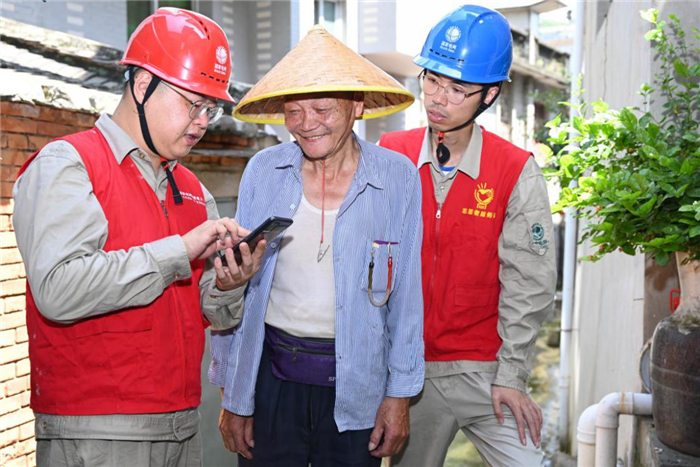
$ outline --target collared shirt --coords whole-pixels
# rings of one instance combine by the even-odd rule
[[[41,313],[53,321],[67,323],[121,309],[149,304],[173,281],[190,277],[191,269],[182,238],[178,234],[123,251],[102,251],[109,232],[109,226],[104,213],[94,194],[86,168],[76,149],[65,141],[56,141],[45,146],[15,184],[13,193],[15,200],[13,219],[18,245],[24,261],[28,279]],[[145,180],[161,200],[165,199],[168,184],[164,170],[155,171],[149,158],[139,150],[135,142],[107,115],[102,115],[96,123],[119,163],[130,156]],[[243,287],[229,292],[218,291],[215,286],[215,274],[212,261],[208,261],[200,285],[203,314],[221,328],[234,326],[240,318]],[[218,218],[215,200],[202,185],[209,220]],[[79,431],[84,425],[80,417],[61,417],[61,425]],[[37,422],[56,423],[56,416],[37,414]],[[108,419],[113,415],[91,417],[91,420]]]
[[[499,250],[501,293],[499,299],[499,317],[498,332],[503,341],[497,356],[498,362],[467,361],[426,362],[426,377],[440,377],[466,372],[496,372],[493,384],[517,389],[526,392],[531,368],[530,359],[541,323],[551,306],[553,294],[552,285],[557,277],[554,250],[551,245],[543,255],[533,252],[528,259],[526,252],[530,251],[530,238],[527,227],[536,221],[550,232],[547,237],[551,235],[552,225],[548,194],[542,173],[534,158],[530,157],[523,168],[509,200],[502,231],[499,240]],[[479,176],[483,144],[482,129],[474,124],[470,142],[455,169],[445,174],[440,168],[431,147],[430,131],[426,131],[417,167],[430,163],[435,189],[435,196],[438,203],[443,203],[458,173],[476,180]]]
[[[365,429],[374,426],[377,409],[385,397],[409,397],[421,392],[424,374],[423,309],[420,268],[420,254],[422,237],[421,184],[416,169],[408,159],[390,151],[357,139],[360,149],[357,171],[338,213],[333,234],[333,251],[335,290],[336,400],[334,418],[340,431]],[[209,374],[211,382],[225,388],[222,406],[227,410],[240,415],[251,415],[254,411],[254,393],[264,336],[264,316],[274,275],[279,242],[273,240],[267,249],[260,272],[250,281],[245,300],[245,313],[240,327],[230,332],[212,332],[212,364]],[[271,215],[293,217],[301,201],[303,188],[301,170],[303,155],[297,144],[288,143],[264,150],[253,158],[246,168],[241,184],[237,217],[243,227],[252,228]],[[387,305],[378,308],[370,303],[367,290],[369,264],[374,253],[374,296],[380,301],[385,292],[388,270],[386,245],[374,247],[375,240],[399,242],[393,246],[393,290]]]
[[[480,171],[481,153],[483,141],[481,128],[477,125],[473,125],[472,135],[468,146],[454,170],[444,173],[439,164],[431,148],[430,130],[426,132],[422,145],[417,166],[419,168],[427,163],[431,164],[431,172],[435,189],[435,196],[438,204],[443,204],[450,189],[459,171],[473,179],[477,179]]]

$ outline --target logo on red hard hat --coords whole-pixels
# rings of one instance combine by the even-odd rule
[[[228,54],[226,48],[222,46],[219,46],[216,51],[216,57],[218,62],[223,65],[226,63],[227,58]]]

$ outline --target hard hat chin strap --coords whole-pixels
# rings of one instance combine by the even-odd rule
[[[448,162],[451,156],[449,149],[443,142],[445,133],[461,130],[473,123],[475,119],[490,107],[496,100],[500,94],[502,89],[502,82],[500,82],[495,85],[488,85],[483,88],[481,92],[481,101],[473,116],[466,122],[449,130],[438,132],[436,153],[439,164],[444,165]],[[498,87],[498,92],[488,105],[485,101],[488,92],[493,87]],[[430,130],[432,134],[432,128]]]
[[[128,68],[129,80],[129,84],[132,96],[138,112],[140,126],[143,138],[146,144],[153,154],[161,158],[161,165],[165,170],[167,179],[173,193],[175,204],[183,204],[182,196],[178,188],[173,175],[167,163],[166,159],[162,157],[156,149],[150,134],[145,113],[145,104],[151,96],[160,82],[161,78],[151,73],[152,78],[145,92],[142,102],[138,102],[134,92],[135,82],[136,67],[132,65]]]
[[[135,82],[136,67],[132,65],[133,66],[129,66],[129,83],[132,96],[138,112],[141,131],[144,139],[148,147],[155,155],[160,156],[153,143],[147,123],[145,112],[145,104],[151,96],[160,82],[161,78],[151,73],[152,78],[144,95],[142,102],[138,102],[134,92]]]

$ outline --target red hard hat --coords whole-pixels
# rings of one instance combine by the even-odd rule
[[[179,87],[198,94],[235,103],[228,91],[231,72],[231,64],[228,40],[222,29],[213,21],[205,16],[188,10],[173,8],[159,8],[156,12],[145,19],[132,34],[120,64],[138,66]]]

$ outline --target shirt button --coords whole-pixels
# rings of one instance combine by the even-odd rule
[[[174,275],[174,279],[177,280],[181,279],[180,278],[180,274],[179,273],[175,273]]]
[[[274,249],[275,247],[276,249],[277,243],[274,242],[270,244],[270,247]]]
[[[338,311],[342,311],[343,309],[343,305],[338,305]]]
[[[340,261],[340,257],[336,257],[335,260],[335,261],[339,263]]]
[[[337,356],[338,361],[339,360],[343,359],[342,358],[342,357],[339,353]]]
[[[297,206],[295,204],[291,204],[290,207],[290,209],[293,209]]]

